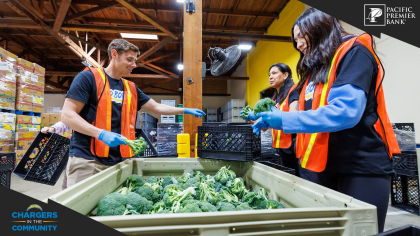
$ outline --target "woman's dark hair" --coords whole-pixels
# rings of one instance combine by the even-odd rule
[[[291,70],[289,66],[283,63],[278,63],[274,64],[270,67],[269,72],[273,67],[277,67],[282,73],[288,73],[288,76],[285,81],[283,85],[280,89],[280,92],[277,92],[276,88],[272,99],[273,100],[280,104],[285,100],[289,92],[289,91],[294,84],[293,80],[292,79],[292,74]]]
[[[342,37],[348,35],[341,26],[337,19],[314,8],[310,8],[301,14],[295,22],[292,28],[293,47],[300,52],[300,57],[297,66],[297,73],[300,80],[296,89],[298,93],[300,93],[311,72],[314,85],[318,85],[320,83],[326,83],[331,62],[336,51],[342,43]],[[304,38],[307,44],[307,50],[305,55],[297,49],[297,43],[294,39],[294,30],[295,26],[298,26],[301,34]],[[305,37],[306,35],[308,38],[308,42]]]

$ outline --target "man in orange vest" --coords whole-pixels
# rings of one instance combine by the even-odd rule
[[[157,103],[145,94],[133,82],[120,78],[124,75],[130,74],[136,66],[136,60],[140,53],[138,47],[123,39],[114,39],[107,48],[110,61],[108,67],[103,70],[98,68],[87,68],[76,76],[73,81],[65,100],[62,113],[62,122],[74,130],[71,140],[69,158],[66,169],[67,187],[71,186],[107,168],[133,156],[133,152],[122,138],[123,136],[130,140],[135,140],[135,124],[137,111],[144,108],[158,114],[168,115],[179,114],[190,114],[201,118],[205,113],[198,109],[178,108]]]

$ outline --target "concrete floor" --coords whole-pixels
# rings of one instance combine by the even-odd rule
[[[12,174],[11,185],[11,189],[41,201],[44,200],[50,196],[57,193],[61,191],[61,187],[63,179],[63,174],[60,178],[55,186],[51,186],[22,180]],[[389,206],[386,220],[385,225],[385,231],[403,226],[409,224],[420,226],[420,216],[412,214],[408,212]]]

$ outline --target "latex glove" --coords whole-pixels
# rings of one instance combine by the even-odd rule
[[[107,130],[102,130],[102,131],[97,139],[103,141],[106,145],[110,147],[114,147],[122,144],[125,145],[127,145],[126,141],[124,141],[121,135],[113,132],[105,131]]]
[[[267,123],[270,128],[273,128],[278,130],[282,130],[282,114],[283,112],[279,109],[276,108],[272,106],[270,106],[271,110],[271,112],[261,112],[257,114],[265,123]]]
[[[194,108],[184,108],[184,114],[188,114],[193,115],[197,118],[200,117],[201,119],[203,115],[205,115],[207,114],[202,111],[198,109]]]
[[[249,112],[247,118],[246,117],[245,121],[254,121],[258,119],[254,114],[254,111],[250,111],[252,112]],[[242,117],[243,109],[245,108],[243,108],[240,113],[241,118]]]
[[[41,130],[42,133],[47,134],[49,132],[55,132],[55,128],[51,127],[43,127]]]
[[[268,124],[263,120],[261,119],[263,118],[259,118],[252,126],[253,130],[253,134],[254,132],[256,135],[260,135],[259,134],[262,129],[268,128]]]

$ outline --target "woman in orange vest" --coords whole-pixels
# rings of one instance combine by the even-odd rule
[[[374,42],[372,36],[368,34],[363,34],[359,36],[350,35],[344,31],[337,19],[312,8],[305,11],[296,21],[292,29],[293,44],[300,54],[297,70],[300,80],[295,91],[299,92],[298,112],[283,112],[277,109],[267,112],[256,114],[262,118],[263,127],[269,127],[281,129],[286,133],[297,133],[296,154],[300,161],[301,177],[335,190],[376,206],[378,218],[378,227],[379,233],[383,231],[390,191],[391,174],[394,174],[391,158],[400,151],[386,111],[382,84],[384,76],[384,69],[374,49]]]
[[[292,73],[290,67],[283,63],[276,63],[271,66],[269,70],[269,81],[270,87],[274,89],[274,93],[272,100],[276,102],[276,108],[286,112],[289,111],[289,106],[292,111],[296,110],[296,105],[299,98],[299,95],[294,91],[295,85],[292,79]],[[294,169],[297,174],[299,170],[295,156],[294,146],[296,134],[285,134],[282,130],[271,129],[272,139],[272,147],[277,149],[275,150],[280,157],[281,165]],[[252,111],[245,120],[249,121],[253,124],[258,119]],[[266,129],[262,130],[266,132]]]

